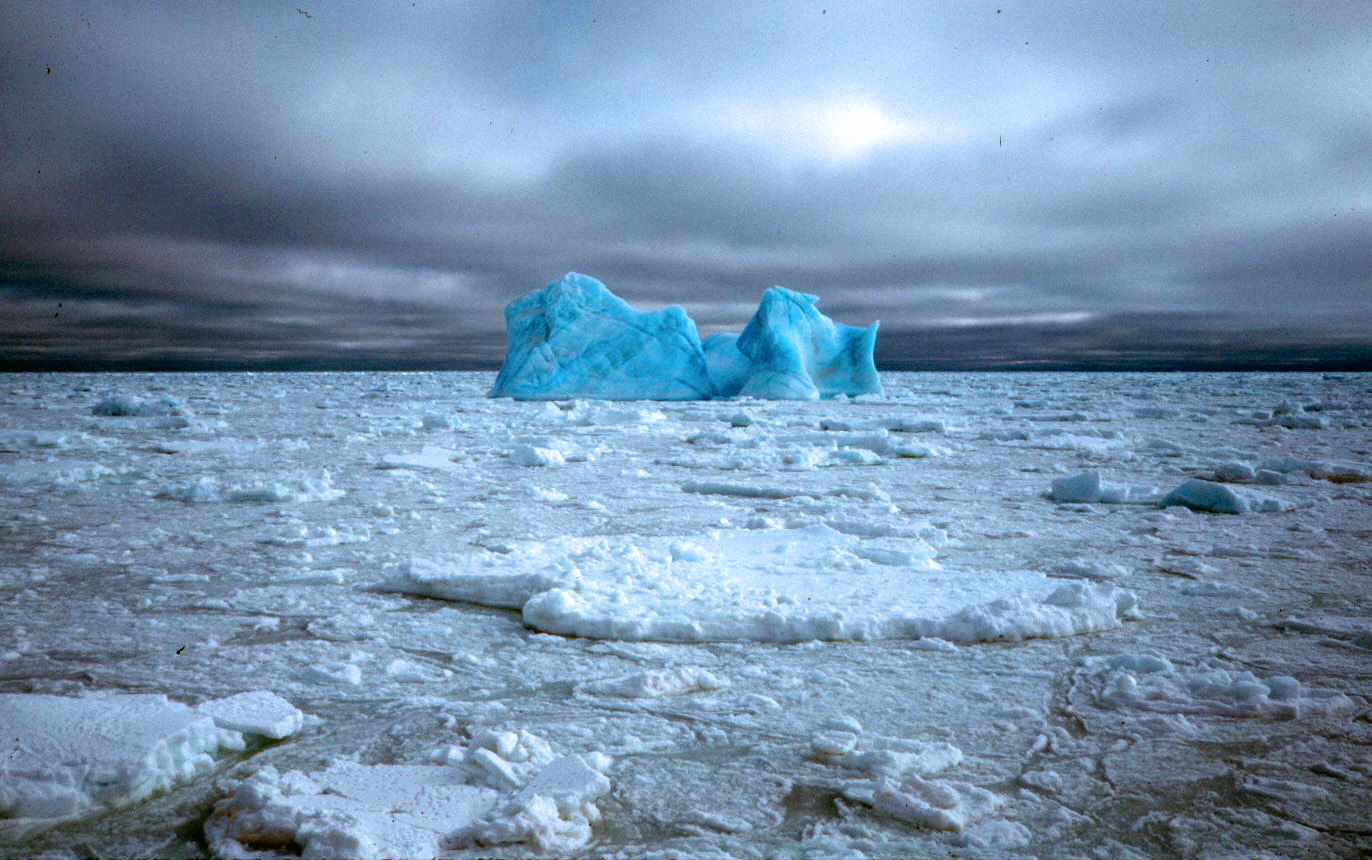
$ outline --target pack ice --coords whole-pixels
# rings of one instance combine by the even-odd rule
[[[508,336],[506,356],[489,396],[529,400],[585,397],[609,400],[699,400],[737,396],[779,400],[812,400],[839,395],[881,394],[882,388],[872,359],[877,323],[862,329],[833,322],[814,307],[819,298],[779,287],[766,290],[756,313],[741,334],[718,333],[701,342],[694,323],[678,305],[651,312],[636,311],[593,278],[573,272],[508,304],[505,313]]]

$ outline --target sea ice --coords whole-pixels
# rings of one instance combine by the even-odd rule
[[[719,690],[727,686],[728,682],[703,669],[692,667],[682,667],[676,669],[635,673],[631,675],[581,683],[575,689],[577,694],[625,698],[658,698]]]
[[[437,564],[418,558],[399,566],[382,587],[392,590],[495,606],[521,608],[525,625],[550,633],[604,639],[690,642],[711,641],[799,642],[813,640],[914,639],[932,637],[957,643],[1071,635],[1113,628],[1136,614],[1134,595],[1108,584],[1071,582],[1053,589],[1052,581],[1039,572],[955,573],[939,569],[934,548],[920,538],[884,537],[874,542],[818,524],[792,529],[722,530],[690,538],[563,539],[555,545],[533,542],[502,553],[473,554]]]
[[[847,800],[869,806],[877,813],[923,828],[960,832],[970,823],[983,818],[1002,804],[1001,798],[991,792],[964,782],[927,778],[958,765],[963,759],[963,751],[947,742],[868,736],[847,729],[861,729],[854,726],[834,726],[818,733],[811,739],[811,756],[814,760],[842,768],[849,776],[837,785],[840,794]]]
[[[50,449],[66,447],[69,443],[69,438],[80,434],[71,434],[60,431],[31,431],[12,429],[0,430],[0,453],[7,452],[20,452],[35,449]]]
[[[937,830],[960,832],[969,824],[987,816],[1002,804],[1001,798],[994,793],[962,781],[942,780],[927,780],[917,776],[911,776],[899,783],[886,780],[875,791],[871,804],[874,811],[919,827]]]
[[[321,773],[281,772],[268,766],[241,783],[231,796],[219,802],[203,828],[211,851],[218,857],[250,857],[256,849],[297,846],[305,857],[396,858],[430,858],[464,847],[525,843],[537,851],[567,853],[581,847],[591,837],[591,825],[601,817],[594,801],[609,791],[608,756],[557,756],[545,741],[526,732],[479,731],[465,751],[456,747],[436,753],[437,765],[367,765],[339,759]]]
[[[1247,670],[1234,668],[1214,658],[1205,660],[1195,667],[1179,667],[1158,655],[1125,653],[1108,659],[1097,675],[1097,700],[1103,706],[1119,710],[1139,710],[1178,714],[1206,714],[1233,717],[1262,717],[1289,719],[1312,713],[1328,713],[1353,707],[1355,702],[1337,691],[1307,689],[1296,679],[1286,675],[1258,676]]]
[[[296,734],[303,725],[303,713],[280,696],[270,691],[257,690],[203,703],[196,710],[211,717],[219,727],[246,734],[258,735],[271,739],[281,739]]]
[[[680,307],[672,306],[653,312],[637,312],[595,279],[574,272],[510,303],[504,312],[508,331],[507,353],[490,396],[530,400],[550,400],[583,397],[615,400],[638,399],[669,400],[709,399],[714,393],[695,325]]]
[[[1232,514],[1240,514],[1252,512],[1281,512],[1289,509],[1288,505],[1280,500],[1251,493],[1242,493],[1227,485],[1196,479],[1185,482],[1163,497],[1159,503],[1162,507],[1183,506],[1197,511]]]
[[[101,399],[92,409],[92,414],[98,416],[178,416],[186,414],[186,409],[181,400],[169,396],[165,396],[152,400],[145,400],[125,394],[111,394]]]
[[[55,458],[36,462],[0,463],[0,485],[60,484],[93,481],[129,480],[136,477],[137,473],[127,470],[116,470],[96,462]]]
[[[202,477],[194,483],[164,491],[159,497],[191,503],[218,502],[263,502],[278,503],[334,500],[345,495],[345,491],[334,487],[329,474],[325,472],[318,477],[308,476],[280,479],[265,479],[260,482],[225,487],[218,479],[211,477]]]
[[[1052,483],[1049,496],[1052,500],[1060,502],[1122,504],[1150,504],[1156,501],[1156,491],[1150,487],[1107,484],[1102,479],[1100,472],[1095,469],[1072,476],[1055,479]]]
[[[0,770],[0,818],[69,818],[130,804],[209,771],[220,749],[242,750],[244,733],[281,739],[299,730],[301,712],[270,692],[259,691],[208,702],[195,709],[157,694],[129,694],[79,698],[40,694],[0,694],[0,730],[11,747]]]

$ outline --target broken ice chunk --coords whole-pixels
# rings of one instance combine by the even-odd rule
[[[1218,513],[1239,514],[1254,512],[1278,512],[1288,510],[1289,506],[1280,500],[1255,494],[1240,493],[1231,487],[1213,482],[1194,479],[1185,482],[1166,495],[1160,502],[1161,507],[1183,506],[1193,510]]]
[[[243,733],[259,735],[271,739],[281,739],[297,733],[303,725],[303,713],[280,696],[270,691],[258,690],[206,702],[198,706],[196,710],[213,718],[218,727]]]

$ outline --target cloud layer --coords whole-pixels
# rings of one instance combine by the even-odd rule
[[[503,353],[503,305],[571,269],[594,275],[639,308],[682,303],[705,331],[742,327],[763,288],[777,284],[820,294],[826,313],[852,325],[882,320],[878,359],[887,367],[1368,366],[1372,357],[1372,119],[1372,9],[1365,2],[1172,4],[1034,3],[971,4],[847,3],[451,3],[294,5],[289,4],[21,3],[0,35],[0,84],[8,95],[0,131],[0,364],[9,367],[493,367]]]

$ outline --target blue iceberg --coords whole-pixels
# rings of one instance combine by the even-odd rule
[[[573,272],[539,290],[520,297],[506,306],[507,352],[490,396],[529,400],[588,398],[612,400],[685,400],[710,399],[715,393],[694,323],[678,305],[652,312],[637,312],[596,279]]]
[[[834,322],[815,308],[818,297],[777,286],[765,291],[757,311],[733,345],[736,351],[748,359],[747,373],[742,379],[732,372],[716,384],[727,390],[740,381],[737,394],[761,399],[814,400],[840,395],[882,394],[882,389],[873,359],[877,322],[863,329]],[[725,352],[722,340],[714,347],[716,352]],[[726,366],[723,357],[715,357],[716,366]]]
[[[505,313],[508,335],[507,354],[489,396],[522,399],[560,399],[580,397],[613,400],[691,400],[741,396],[764,399],[813,400],[841,395],[882,394],[873,356],[877,324],[862,328],[835,323],[815,308],[818,297],[777,287],[765,291],[758,309],[741,334],[716,333],[701,341],[693,322],[678,305],[653,312],[638,312],[610,292],[598,279],[572,273],[508,304]]]

